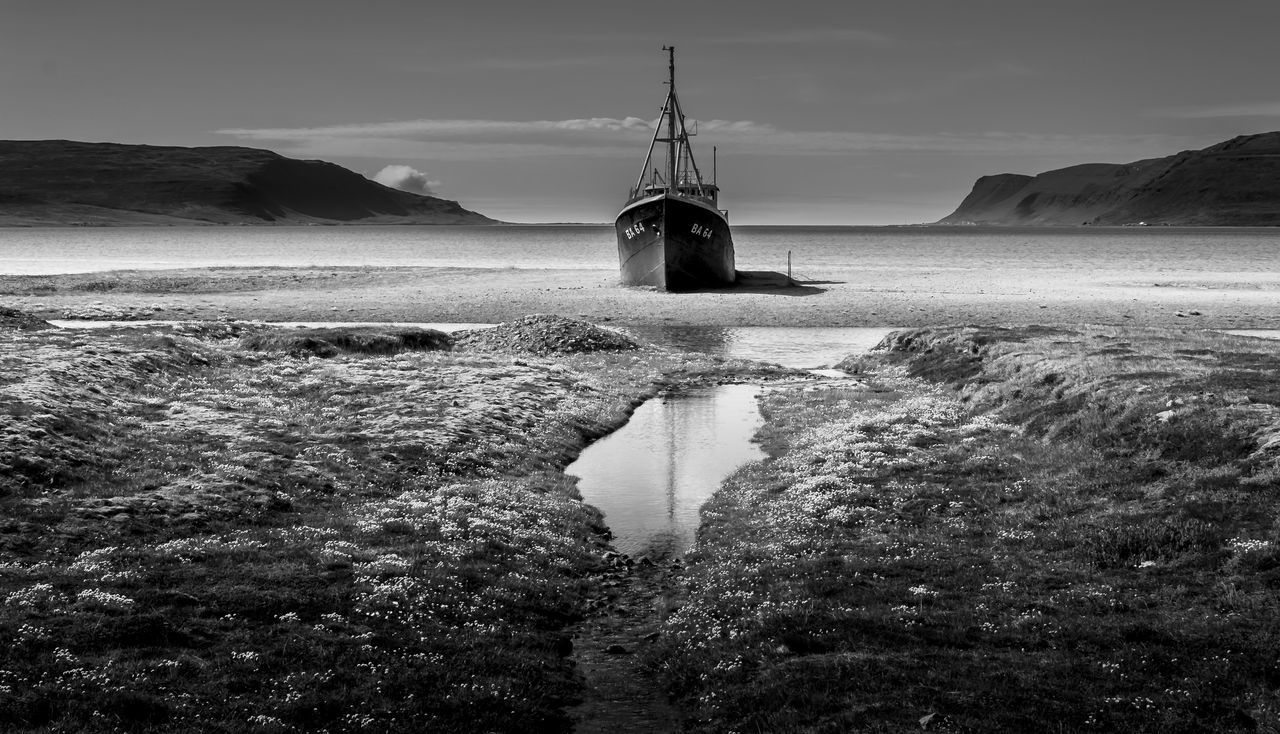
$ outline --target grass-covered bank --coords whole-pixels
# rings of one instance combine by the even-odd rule
[[[821,732],[930,730],[988,732],[1061,731],[1280,731],[1280,520],[1280,343],[1203,333],[1095,328],[1043,329],[946,329],[900,332],[882,353],[850,363],[871,385],[779,386],[763,398],[770,460],[739,471],[704,509],[704,525],[686,571],[689,599],[669,619],[649,662],[689,713],[689,728],[699,731]]]
[[[660,386],[767,376],[768,369],[623,345],[586,325],[536,319],[448,345],[421,333],[294,332],[283,336],[221,324],[96,332],[5,328],[0,333],[0,641],[0,729],[38,731],[561,731],[581,685],[568,661],[566,626],[582,615],[603,577],[601,520],[559,472],[589,439],[618,426],[637,402]]]

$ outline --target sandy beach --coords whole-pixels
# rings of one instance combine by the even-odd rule
[[[221,268],[36,276],[0,276],[0,297],[5,304],[48,318],[241,319],[275,321],[499,322],[534,313],[558,314],[623,325],[658,324],[745,326],[860,326],[905,327],[959,324],[1093,324],[1227,329],[1280,329],[1280,274],[1267,273],[1210,280],[1128,282],[1104,279],[1068,279],[1046,270],[1016,270],[984,273],[982,278],[945,271],[918,273],[849,270],[817,274],[793,287],[782,287],[780,274],[758,276],[736,289],[675,294],[619,285],[616,271],[515,269],[314,267],[306,268]]]

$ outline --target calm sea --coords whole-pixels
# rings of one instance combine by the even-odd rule
[[[612,226],[515,225],[490,227],[408,226],[117,228],[0,228],[0,274],[46,274],[125,269],[156,269],[221,266],[433,266],[438,267],[615,269],[616,255]],[[844,271],[875,273],[1024,270],[1111,277],[1167,275],[1208,281],[1273,282],[1280,276],[1280,230],[1263,228],[1083,228],[1061,229],[904,227],[744,226],[733,228],[739,269],[785,271],[790,250],[795,274],[813,278]]]

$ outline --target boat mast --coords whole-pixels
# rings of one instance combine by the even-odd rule
[[[677,193],[677,158],[679,146],[675,133],[676,101],[675,93],[674,46],[663,46],[663,50],[669,53],[669,91],[667,105],[667,127],[668,149],[667,182],[668,192]]]
[[[707,188],[702,179],[690,146],[683,112],[680,107],[675,88],[674,46],[663,45],[663,49],[669,53],[669,91],[657,122],[642,169],[630,194],[632,198],[663,188],[670,194],[679,194],[682,178],[687,191],[695,192],[700,196],[714,196]],[[658,141],[667,144],[667,158],[665,167],[665,178],[653,158]]]

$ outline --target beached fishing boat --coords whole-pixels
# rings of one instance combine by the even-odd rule
[[[623,285],[645,285],[672,290],[687,290],[730,285],[736,280],[734,250],[726,211],[719,209],[714,160],[712,182],[704,182],[689,144],[689,132],[676,94],[674,47],[663,46],[669,55],[669,76],[667,97],[640,175],[615,223]],[[665,158],[655,159],[655,152],[664,152],[658,143],[665,143]]]

